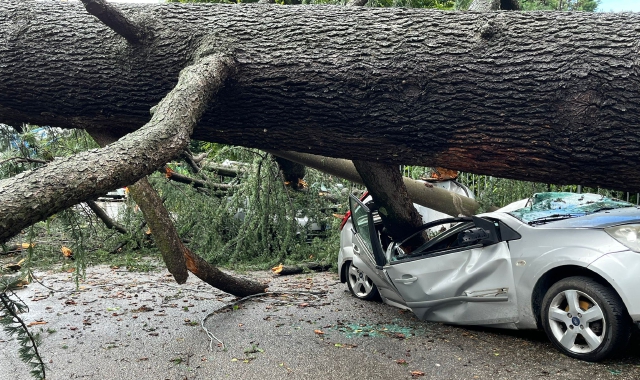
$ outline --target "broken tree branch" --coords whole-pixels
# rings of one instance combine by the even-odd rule
[[[125,186],[153,172],[184,150],[189,141],[194,127],[212,98],[235,67],[232,59],[218,55],[211,55],[203,58],[197,63],[182,70],[177,85],[158,105],[156,112],[148,123],[138,130],[127,135],[107,147],[79,153],[70,157],[56,159],[47,165],[0,181],[0,243],[4,242],[25,228],[57,212],[83,201],[89,200],[107,190]]]
[[[182,242],[178,234],[168,211],[163,205],[162,200],[145,177],[129,187],[130,194],[142,212],[151,230],[156,245],[162,254],[163,260],[168,270],[179,284],[185,283],[188,277],[187,269],[185,259],[187,249]]]
[[[211,171],[220,176],[231,177],[237,177],[239,174],[244,173],[244,170],[238,167],[232,167],[224,166],[207,161],[203,161],[202,168],[208,171]]]
[[[176,182],[192,185],[196,188],[210,188],[216,190],[227,190],[235,188],[236,186],[228,184],[216,183],[211,182],[190,177],[180,174],[167,167],[164,168],[166,178]]]
[[[110,229],[114,229],[122,234],[126,234],[127,230],[111,219],[103,209],[99,206],[98,206],[96,202],[91,200],[85,202],[88,206],[101,221]]]
[[[467,216],[475,214],[480,206],[476,201],[470,198],[456,194],[420,181],[414,180],[403,176],[403,180],[410,198],[413,202],[443,213],[454,216]],[[340,177],[359,184],[364,184],[363,180],[354,166],[352,161],[343,159],[331,158],[298,152],[265,150],[269,153],[297,162],[324,172],[333,175]]]
[[[143,28],[129,20],[121,11],[112,5],[107,3],[106,0],[81,0],[88,12],[94,16],[111,29],[126,39],[130,44],[137,44],[141,43],[145,36]]]

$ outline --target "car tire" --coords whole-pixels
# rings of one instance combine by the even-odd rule
[[[350,261],[346,267],[346,281],[349,289],[354,296],[363,300],[375,300],[379,299],[379,293],[377,287],[369,277],[365,273],[361,271]]]
[[[612,288],[587,277],[569,277],[554,284],[547,292],[542,303],[541,316],[543,328],[551,341],[560,351],[571,357],[592,362],[598,361],[621,353],[626,347],[629,341],[632,325],[625,306],[619,296]]]

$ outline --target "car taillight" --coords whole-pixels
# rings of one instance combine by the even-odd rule
[[[341,231],[348,220],[351,214],[351,213],[350,209],[345,215],[342,221],[341,222],[339,229]],[[361,197],[360,198],[361,202],[362,201],[368,196],[368,191],[365,191]]]

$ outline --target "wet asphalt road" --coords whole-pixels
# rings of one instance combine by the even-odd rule
[[[625,357],[598,364],[581,362],[561,355],[550,344],[542,332],[523,332],[459,327],[418,321],[409,313],[376,302],[363,302],[352,297],[333,273],[314,274],[273,278],[267,273],[252,272],[246,275],[269,282],[270,290],[309,291],[327,291],[324,295],[295,294],[249,300],[239,307],[210,315],[204,325],[224,346],[215,341],[210,352],[210,340],[199,324],[203,317],[236,299],[214,289],[192,277],[186,285],[176,285],[165,272],[144,274],[102,266],[87,269],[87,277],[77,292],[68,273],[40,273],[43,282],[57,291],[52,293],[40,285],[33,284],[17,292],[32,309],[25,317],[26,322],[47,322],[31,327],[43,335],[42,351],[48,366],[47,379],[386,379],[640,379],[640,349],[635,341]],[[0,380],[29,379],[29,369],[17,358],[17,344],[0,332]]]

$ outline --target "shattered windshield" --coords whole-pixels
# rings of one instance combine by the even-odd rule
[[[615,199],[596,194],[580,194],[565,192],[547,192],[545,193],[537,193],[533,195],[526,207],[513,211],[509,212],[509,214],[528,224],[540,224],[574,217],[578,217],[605,210],[629,207],[634,207],[633,204]]]

